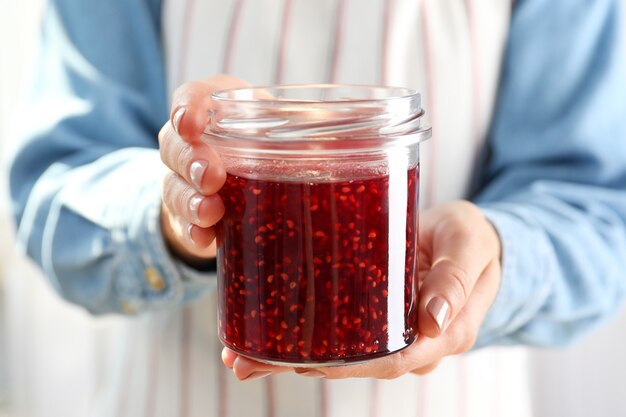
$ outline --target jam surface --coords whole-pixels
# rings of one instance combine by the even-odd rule
[[[418,167],[391,179],[388,175],[358,180],[314,183],[270,181],[229,175],[220,193],[226,207],[226,214],[217,226],[218,250],[218,280],[219,336],[227,346],[240,353],[261,360],[290,363],[337,363],[363,360],[400,350],[413,342],[417,331],[416,296]]]

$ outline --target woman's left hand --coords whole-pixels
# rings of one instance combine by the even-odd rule
[[[435,369],[444,357],[466,352],[473,346],[481,324],[499,289],[501,273],[500,260],[501,244],[497,233],[475,204],[465,201],[456,201],[439,206],[420,214],[420,253],[419,264],[421,287],[419,293],[418,327],[420,335],[412,345],[397,353],[361,364],[344,366],[316,368],[295,368],[295,372],[307,376],[335,379],[353,377],[395,378],[407,373],[425,374]],[[257,378],[271,374],[294,370],[293,368],[272,366],[251,360],[225,348],[222,355],[223,362],[242,380]]]

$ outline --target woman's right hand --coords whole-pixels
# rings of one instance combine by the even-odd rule
[[[170,119],[158,134],[161,159],[170,170],[165,176],[162,187],[161,227],[165,238],[173,254],[192,266],[200,266],[215,255],[213,243],[215,236],[214,226],[224,214],[224,205],[217,192],[224,185],[226,173],[218,154],[200,139],[209,121],[209,116],[212,105],[211,94],[216,91],[231,88],[244,87],[249,85],[236,78],[224,75],[217,75],[205,81],[197,81],[184,84],[177,89],[173,95]]]

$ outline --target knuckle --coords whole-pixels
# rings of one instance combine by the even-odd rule
[[[474,345],[476,341],[477,337],[477,331],[472,327],[466,326],[462,326],[463,328],[457,335],[457,341],[455,350],[457,354],[468,352]]]
[[[468,272],[464,269],[458,266],[454,265],[449,265],[448,269],[447,274],[452,280],[456,292],[459,299],[466,301],[470,292],[471,280]]]
[[[206,82],[195,80],[189,81],[182,84],[173,92],[173,110],[183,106],[188,106],[200,97],[203,98],[210,97],[209,91],[209,87]]]
[[[167,163],[167,156],[171,151],[173,145],[172,134],[173,129],[169,125],[168,121],[161,129],[158,134],[159,152],[160,150],[161,157],[164,162]]]
[[[189,203],[192,197],[196,194],[194,190],[187,186],[183,186],[177,196],[176,201],[176,205],[181,213],[189,214]]]
[[[186,96],[189,92],[193,91],[198,88],[199,81],[187,81],[182,84],[174,91],[173,96],[176,98],[178,98]]]
[[[403,375],[405,373],[403,369],[402,369],[398,366],[394,366],[389,369],[387,373],[385,374],[384,379],[389,380],[396,379]]]
[[[459,215],[455,215],[451,220],[453,225],[449,230],[453,231],[452,235],[452,239],[459,241],[468,241],[474,238],[475,234],[475,227],[473,227],[474,222],[471,222]]]
[[[419,375],[425,375],[430,373],[435,370],[438,366],[440,362],[436,362],[436,363],[431,364],[417,369],[412,371],[412,373]]]
[[[475,225],[478,220],[482,218],[482,214],[478,208],[472,203],[461,201],[453,205],[454,208],[447,211],[443,219],[440,223],[439,227],[451,234],[451,238],[465,240],[474,236],[476,230]]]
[[[174,169],[183,177],[187,178],[188,174],[187,172],[193,156],[193,148],[188,145],[185,145],[178,147],[175,158]]]
[[[451,203],[451,206],[455,206],[454,211],[462,220],[467,221],[468,216],[475,217],[481,215],[481,211],[477,205],[467,200],[458,200]]]
[[[175,171],[178,171],[178,158],[182,150],[182,146],[179,139],[172,128],[164,127],[159,134],[159,149],[161,160],[166,166]]]
[[[390,356],[389,363],[386,369],[385,376],[384,374],[383,379],[389,379],[387,380],[395,379],[399,378],[407,372],[406,367],[407,359],[406,354],[402,351],[394,355]]]
[[[476,337],[474,335],[473,337],[466,339],[465,342],[460,345],[458,349],[458,353],[465,353],[469,351],[474,345],[476,341]]]
[[[165,140],[170,124],[169,122],[166,122],[159,131],[158,135],[157,135],[159,146],[162,149],[166,140]]]
[[[171,172],[165,175],[163,182],[162,195],[162,199],[165,205],[172,211],[179,215],[183,215],[188,216],[189,206],[189,201],[195,194],[195,190],[185,184],[187,183],[175,173]]]
[[[163,202],[171,208],[171,201],[173,200],[174,186],[176,178],[176,174],[169,172],[163,177],[162,184],[162,198]]]
[[[172,200],[172,193],[174,193],[176,181],[176,176],[173,172],[169,172],[163,176],[162,191],[163,196],[163,200]]]

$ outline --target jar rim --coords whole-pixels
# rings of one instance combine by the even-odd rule
[[[340,147],[376,148],[417,143],[430,137],[431,127],[422,124],[424,111],[421,107],[421,96],[416,90],[402,87],[390,87],[370,85],[328,84],[296,84],[292,85],[254,86],[221,90],[213,94],[214,104],[205,133],[209,143],[234,148],[244,148],[253,142],[259,153],[263,147],[270,151],[292,152],[303,149],[320,153],[329,150],[338,153]]]
[[[257,103],[261,102],[269,104],[277,103],[282,105],[287,104],[292,104],[303,105],[324,103],[325,105],[353,103],[385,102],[410,99],[415,98],[419,98],[420,94],[414,89],[403,87],[377,85],[357,84],[337,84],[322,83],[318,84],[297,84],[253,86],[232,88],[215,91],[212,95],[212,99],[219,102],[230,103]],[[390,95],[386,97],[362,98],[354,98],[330,100],[311,100],[287,98],[267,97],[245,98],[227,97],[228,94],[249,92],[252,93],[267,90],[292,91],[301,91],[306,89],[329,90],[350,89],[374,92],[396,91],[404,93],[396,95]]]

